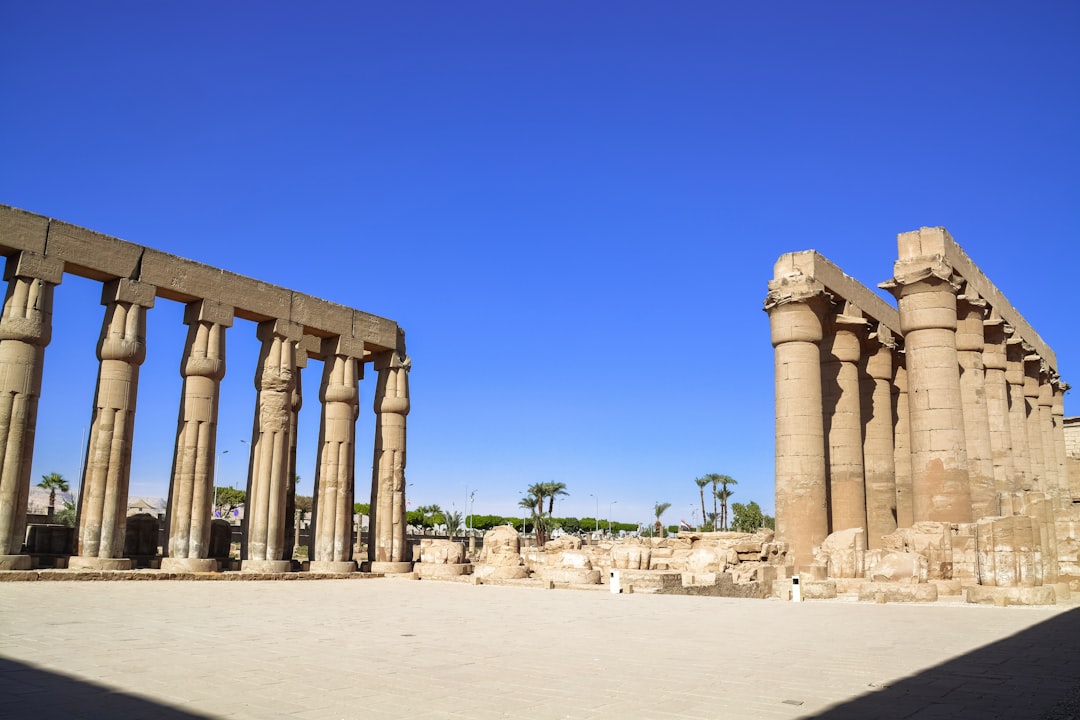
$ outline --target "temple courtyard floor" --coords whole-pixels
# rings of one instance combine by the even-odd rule
[[[378,578],[295,582],[0,582],[0,718],[184,718],[639,719],[950,718],[1072,718],[1080,686],[1080,610],[1076,607],[992,607],[941,603],[924,605],[870,604],[841,601],[788,602],[545,589]]]

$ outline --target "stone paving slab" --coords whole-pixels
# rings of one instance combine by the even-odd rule
[[[368,581],[272,582],[0,582],[0,718],[393,718],[470,719],[522,718],[583,720],[623,717],[682,720],[727,718],[919,719],[1072,717],[1060,706],[1080,687],[1080,610],[1073,607],[996,607],[961,605],[883,605],[836,601],[809,603],[574,591],[374,578]]]

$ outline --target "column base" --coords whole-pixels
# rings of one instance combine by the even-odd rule
[[[68,569],[75,570],[116,571],[127,571],[132,569],[132,561],[127,558],[107,558],[76,556],[71,556],[68,561]]]
[[[290,572],[292,565],[290,560],[253,560],[245,559],[241,561],[241,572],[246,573],[283,573]]]
[[[413,562],[371,561],[371,573],[393,574],[410,573],[413,567]]]
[[[310,561],[308,564],[308,572],[314,574],[342,574],[355,572],[357,567],[355,561]]]
[[[175,572],[217,572],[219,568],[218,561],[214,559],[192,558],[177,558],[168,557],[160,559],[160,568],[162,571]]]
[[[32,569],[32,558],[28,555],[0,555],[0,571],[15,571],[28,570]]]

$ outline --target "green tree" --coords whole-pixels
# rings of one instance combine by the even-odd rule
[[[654,511],[656,519],[655,524],[655,531],[658,536],[663,536],[663,525],[661,521],[662,515],[671,507],[671,503],[663,503],[657,502],[654,506]]]
[[[701,502],[702,520],[703,525],[707,524],[707,517],[705,508],[704,493],[704,488],[712,482],[709,474],[695,479],[695,483],[699,488],[700,498]]]
[[[531,517],[536,537],[536,543],[541,548],[546,541],[546,529],[544,521],[543,506],[543,497],[538,497],[534,490],[539,490],[542,494],[542,489],[539,485],[535,485],[530,488],[530,493],[519,501],[519,507],[527,510],[531,513]]]
[[[313,507],[313,498],[309,496],[295,495],[295,507],[298,512],[310,512]]]
[[[727,501],[735,492],[728,489],[728,485],[736,485],[738,481],[727,475],[717,475],[716,483],[722,487],[718,490],[714,490],[714,497],[720,500],[721,511],[720,516],[720,528],[726,531],[728,523]]]
[[[235,509],[245,504],[246,500],[246,492],[230,487],[215,487],[215,503],[223,518],[229,519]]]
[[[450,540],[453,540],[457,532],[461,528],[463,518],[462,513],[455,511],[451,511],[443,513],[448,535]]]
[[[58,490],[66,493],[69,489],[67,481],[58,473],[53,472],[48,475],[43,475],[41,481],[36,486],[50,491],[47,517],[52,518],[54,514],[56,493]]]
[[[54,519],[58,523],[70,527],[74,527],[76,522],[77,514],[74,502],[64,500],[64,508],[56,514]]]
[[[753,533],[761,528],[766,526],[765,516],[756,502],[752,501],[746,504],[738,503],[732,503],[732,530],[739,532]]]
[[[561,482],[542,483],[548,500],[548,517],[552,519],[554,503],[557,496],[568,496],[569,494],[566,489],[566,484]]]
[[[370,515],[370,503],[354,503],[354,514],[362,515],[366,516]]]

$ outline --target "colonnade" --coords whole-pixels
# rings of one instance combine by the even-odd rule
[[[1063,396],[1068,387],[1058,375],[1054,353],[942,227],[900,234],[893,277],[882,285],[898,299],[896,310],[814,251],[784,254],[777,262],[764,308],[769,313],[776,367],[776,516],[778,540],[789,543],[796,567],[806,567],[829,532],[862,528],[866,550],[881,546],[883,536],[920,522],[971,523],[984,518],[1032,514],[1043,521],[1045,552],[1054,555],[1054,519],[1070,513],[1073,499],[1066,467]]]
[[[315,485],[310,569],[314,572],[348,572],[354,569],[352,530],[359,386],[365,364],[372,363],[378,373],[372,493],[372,516],[369,559],[380,562],[379,572],[410,570],[404,538],[406,419],[409,403],[404,333],[392,321],[5,206],[0,206],[0,251],[6,258],[6,292],[0,323],[0,570],[30,569],[31,557],[20,553],[24,539],[36,421],[46,349],[50,339],[54,289],[67,272],[102,281],[104,314],[97,350],[99,370],[78,505],[74,548],[67,567],[102,570],[131,568],[123,550],[139,372],[147,353],[145,329],[157,297],[184,303],[187,337],[180,365],[183,379],[166,521],[167,537],[161,569],[208,572],[217,564],[209,556],[220,387],[226,373],[226,337],[236,317],[254,321],[261,349],[254,377],[256,392],[241,555],[242,572],[288,571],[291,557],[297,422],[302,403],[300,375],[310,356],[324,363],[319,398],[322,409]]]

